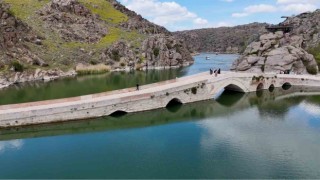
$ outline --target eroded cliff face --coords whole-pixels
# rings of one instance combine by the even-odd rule
[[[183,40],[179,40],[171,36],[167,36],[163,34],[153,35],[149,37],[143,41],[141,47],[136,49],[132,49],[130,44],[122,41],[118,42],[114,44],[103,53],[101,57],[107,64],[119,69],[123,68],[124,66],[128,66],[131,68],[138,69],[161,67],[172,67],[187,66],[193,63],[193,59],[189,52],[186,48]]]
[[[289,33],[285,34],[281,31],[277,31],[279,32],[265,34],[261,36],[259,41],[251,43],[246,49],[243,55],[237,60],[233,64],[231,70],[239,71],[260,73],[265,72],[273,72],[278,73],[288,71],[298,74],[318,74],[318,67],[315,58],[310,54],[302,48],[303,38],[298,35],[290,35]]]
[[[163,27],[153,24],[134,12],[129,10],[115,0],[46,0],[30,2],[26,1],[18,2],[14,0],[0,0],[0,18],[1,22],[0,31],[0,46],[3,50],[0,53],[0,88],[15,83],[23,82],[42,79],[49,79],[76,74],[75,67],[80,64],[84,67],[98,64],[102,64],[108,66],[112,70],[118,69],[122,70],[130,68],[139,69],[148,66],[158,67],[169,66],[182,66],[194,63],[190,53],[187,49],[184,41],[172,36],[170,32]],[[21,6],[26,12],[22,11]]]

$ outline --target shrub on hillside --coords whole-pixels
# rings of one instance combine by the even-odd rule
[[[156,58],[157,56],[158,58],[160,51],[160,49],[159,48],[155,48],[154,47],[153,52]]]
[[[309,73],[313,75],[317,75],[318,71],[318,67],[316,65],[310,66],[310,65],[306,67],[308,73]]]
[[[15,72],[23,72],[24,68],[24,66],[18,61],[13,61],[11,64],[11,65],[13,68]]]

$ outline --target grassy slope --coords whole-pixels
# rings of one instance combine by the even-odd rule
[[[44,27],[44,23],[35,12],[40,9],[50,2],[50,0],[5,0],[3,1],[11,5],[10,9],[13,14],[33,28],[38,34],[46,38],[43,43],[45,48],[29,43],[28,45],[32,51],[37,53],[50,64],[50,68],[55,67],[59,67],[63,69],[68,69],[76,64],[77,58],[77,53],[80,48],[84,48],[88,51],[100,51],[106,48],[118,40],[125,40],[131,42],[133,41],[132,45],[139,46],[141,41],[146,37],[135,31],[127,31],[120,28],[119,24],[128,20],[127,16],[114,8],[107,0],[78,0],[94,13],[99,15],[101,19],[105,21],[105,23],[108,28],[108,34],[104,37],[98,43],[92,44],[77,42],[69,42],[67,43],[62,40],[58,34]],[[97,53],[91,58],[98,59],[100,53]]]

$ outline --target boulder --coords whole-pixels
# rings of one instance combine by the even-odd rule
[[[288,70],[300,74],[304,73],[309,74],[317,74],[319,70],[316,61],[314,57],[301,48],[303,40],[301,36],[295,35],[284,34],[280,32],[270,33],[262,35],[259,42],[254,42],[249,45],[246,49],[244,55],[242,56],[233,63],[231,70],[239,71],[252,72],[258,72],[262,71],[267,72],[274,72],[279,73],[280,71],[284,71]]]
[[[260,52],[261,42],[252,42],[246,49],[244,53],[245,54],[249,55],[252,54],[258,54],[259,50]]]

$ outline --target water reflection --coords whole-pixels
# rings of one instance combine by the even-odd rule
[[[0,154],[6,151],[11,149],[13,150],[17,150],[22,148],[23,144],[23,140],[12,140],[10,141],[1,141],[0,144]]]

